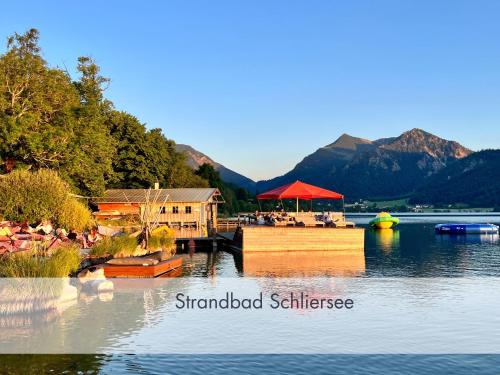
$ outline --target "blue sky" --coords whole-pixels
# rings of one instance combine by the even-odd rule
[[[307,154],[333,141],[343,132],[370,139],[393,136],[417,126],[447,139],[454,139],[475,150],[500,147],[500,1],[471,0],[285,1],[96,1],[74,2],[29,1],[4,3],[0,15],[0,37],[4,39],[14,31],[21,32],[31,27],[39,28],[44,56],[51,65],[65,66],[72,72],[78,55],[93,56],[112,82],[107,94],[117,108],[134,114],[149,127],[160,127],[170,139],[189,144],[229,167],[254,179],[270,178],[288,171]]]

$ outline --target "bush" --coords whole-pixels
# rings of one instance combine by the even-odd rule
[[[119,254],[123,256],[127,256],[131,255],[136,251],[137,245],[137,238],[128,236],[118,236],[114,237],[108,237],[96,243],[92,248],[89,255],[100,257],[115,256]]]
[[[58,223],[59,226],[71,230],[73,229],[80,232],[85,230],[89,228],[93,223],[93,218],[91,213],[89,209],[82,202],[78,201],[74,198],[70,197],[60,208]]]
[[[81,260],[78,246],[74,244],[63,244],[52,252],[52,256],[41,256],[39,252],[35,250],[11,254],[0,259],[0,277],[10,277],[23,278],[34,277],[53,278],[66,277],[78,270]]]
[[[165,250],[169,250],[173,247],[174,243],[174,239],[171,237],[167,235],[163,234],[158,234],[160,235],[152,235],[148,240],[148,250],[158,250],[160,249]]]
[[[49,170],[27,171],[19,170],[0,177],[0,200],[2,204],[0,208],[0,213],[5,219],[20,222],[27,220],[32,223],[39,222],[49,218],[55,225],[69,229],[84,230],[92,224],[92,216],[86,206],[70,195],[71,190],[68,184],[62,180],[56,172]]]
[[[175,234],[174,230],[166,226],[160,226],[152,231],[152,235],[148,238],[148,250],[157,250],[161,249],[165,251],[175,249]]]

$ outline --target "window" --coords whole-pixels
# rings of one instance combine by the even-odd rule
[[[192,210],[192,207],[190,206],[185,206],[185,213],[187,214],[191,214]]]
[[[179,212],[179,210],[178,206],[173,206],[172,209],[172,213],[174,214],[178,214]]]
[[[166,210],[165,206],[161,206],[160,209],[160,214],[165,214],[166,212]]]

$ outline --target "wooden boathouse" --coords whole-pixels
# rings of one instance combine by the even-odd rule
[[[108,219],[130,217],[139,217],[149,203],[152,207],[152,211],[159,212],[158,223],[167,225],[177,231],[178,237],[195,237],[200,238],[209,236],[218,223],[217,216],[217,206],[225,202],[217,188],[193,188],[157,189],[112,189],[105,191],[104,196],[95,200],[99,211],[95,213],[96,217]]]

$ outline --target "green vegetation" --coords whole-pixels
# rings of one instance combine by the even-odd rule
[[[219,174],[212,165],[205,163],[200,166],[196,172],[196,174],[208,182],[211,187],[217,187],[224,198],[226,203],[219,206],[222,214],[233,214],[239,212],[252,212],[259,208],[255,201],[256,201],[255,196],[252,195],[246,190],[224,182],[221,178]]]
[[[53,251],[50,257],[45,256],[37,250],[32,250],[24,252],[11,254],[10,256],[0,258],[0,277],[15,277],[20,278],[37,277],[54,278],[65,277],[77,271],[81,261],[78,245],[72,244],[63,244]]]
[[[486,150],[471,154],[467,157],[454,162],[439,172],[435,175],[430,177],[422,187],[417,190],[410,200],[410,203],[429,203],[439,207],[461,208],[472,207],[496,207],[500,206],[500,150]]]
[[[149,250],[153,250],[152,251],[161,249],[167,251],[167,250],[171,250],[174,248],[175,242],[174,238],[165,233],[161,233],[159,234],[154,234],[148,238],[148,246]]]
[[[15,171],[0,178],[0,200],[2,204],[0,208],[0,213],[5,219],[20,222],[27,220],[32,223],[36,223],[46,219],[52,220],[55,225],[69,229],[84,230],[92,224],[92,217],[88,207],[69,194],[71,190],[69,185],[59,177],[56,171],[40,169],[34,172],[22,170]]]
[[[123,256],[128,256],[133,255],[137,248],[138,244],[136,237],[131,237],[127,235],[121,235],[123,236],[107,237],[100,241],[95,244],[90,251],[90,255],[98,257],[105,257],[110,256],[114,257],[115,255],[119,254]]]
[[[6,52],[0,58],[0,157],[7,172],[13,169],[55,169],[78,193],[94,196],[100,195],[106,187],[149,187],[157,180],[162,187],[203,187],[209,184],[198,176],[185,164],[184,156],[176,152],[174,142],[167,139],[159,129],[148,130],[133,116],[115,109],[112,102],[103,96],[110,79],[101,76],[99,68],[90,57],[80,57],[77,62],[78,80],[74,81],[67,71],[57,67],[50,67],[43,58],[38,42],[39,34],[35,28],[21,35],[16,33],[8,39]]]

